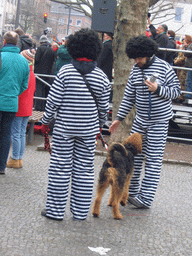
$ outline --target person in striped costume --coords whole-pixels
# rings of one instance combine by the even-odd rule
[[[70,210],[73,215],[74,220],[85,220],[89,211],[92,198],[92,194],[94,181],[94,157],[96,136],[107,120],[107,114],[109,110],[109,99],[111,87],[110,83],[105,73],[98,67],[96,61],[102,48],[102,45],[97,33],[89,29],[82,29],[74,34],[69,36],[67,43],[67,50],[73,59],[71,64],[64,65],[59,71],[53,83],[48,96],[45,111],[42,122],[46,127],[54,117],[56,112],[55,124],[53,131],[52,150],[48,175],[48,184],[46,208],[40,213],[45,217],[61,221],[64,217],[66,204],[69,191],[70,179],[71,181]],[[98,109],[95,101],[84,80],[83,75],[88,82],[97,101]]]
[[[112,133],[117,130],[118,127],[121,122],[127,115],[134,105],[136,105],[136,116],[132,127],[131,134],[137,132],[141,133],[143,137],[142,154],[136,155],[134,161],[135,165],[133,177],[132,177],[129,190],[129,202],[138,208],[150,208],[155,196],[156,191],[160,177],[162,162],[168,131],[168,124],[173,115],[172,106],[172,99],[176,99],[181,93],[179,81],[172,67],[166,62],[155,56],[159,46],[151,39],[145,36],[141,35],[129,40],[126,46],[126,53],[128,57],[134,59],[135,63],[129,77],[122,101],[115,119],[110,127],[109,131]],[[140,181],[141,177],[142,167],[144,159],[146,159],[145,166],[145,173],[142,181]]]

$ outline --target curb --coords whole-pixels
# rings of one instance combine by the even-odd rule
[[[192,162],[181,161],[172,159],[163,159],[163,163],[170,164],[176,164],[183,165],[192,166]],[[107,152],[105,151],[103,151],[95,150],[95,155],[97,155],[105,157],[107,156]],[[43,144],[39,146],[37,146],[37,150],[40,151],[44,151],[44,144]]]
[[[163,159],[163,163],[172,164],[176,164],[185,165],[192,166],[192,162],[181,161],[177,160],[169,159]],[[98,155],[106,157],[107,156],[107,152],[100,151],[96,150],[95,153],[95,155]]]

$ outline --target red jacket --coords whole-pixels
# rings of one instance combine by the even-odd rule
[[[33,99],[35,91],[36,83],[36,79],[33,70],[32,71],[33,66],[31,65],[29,66],[30,70],[28,85],[28,88],[19,96],[19,100],[18,111],[16,114],[17,117],[21,117],[30,116],[32,115],[33,103]]]

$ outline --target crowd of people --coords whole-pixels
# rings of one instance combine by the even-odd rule
[[[65,213],[65,209],[71,183],[70,207],[74,220],[85,220],[88,214],[92,198],[94,179],[94,157],[96,136],[107,120],[109,104],[112,100],[112,92],[111,88],[113,63],[113,53],[112,49],[113,33],[104,32],[101,40],[96,32],[90,29],[81,29],[68,37],[62,39],[60,44],[54,40],[51,44],[46,35],[41,35],[38,48],[33,39],[19,28],[12,32],[5,33],[0,58],[0,174],[5,174],[5,168],[22,168],[26,136],[26,130],[29,117],[33,110],[43,111],[42,126],[42,132],[46,133],[49,129],[49,125],[54,119],[54,126],[50,164],[48,172],[48,182],[46,208],[41,211],[42,216],[56,220],[63,220]],[[129,195],[129,202],[138,208],[150,208],[154,199],[160,176],[162,162],[168,130],[168,124],[172,116],[172,101],[178,99],[181,94],[179,74],[174,71],[172,67],[180,57],[181,53],[177,56],[174,52],[167,52],[157,48],[166,48],[177,49],[174,31],[168,29],[166,25],[160,25],[156,30],[148,17],[148,34],[131,38],[127,43],[125,51],[127,56],[135,61],[116,117],[109,130],[112,133],[116,131],[119,125],[125,118],[135,104],[137,111],[131,133],[140,132],[143,136],[143,151],[135,159],[135,171],[130,184]],[[186,35],[183,41],[182,48],[192,51],[192,36]],[[182,66],[192,67],[192,54],[184,53]],[[186,80],[186,89],[192,92],[192,71],[187,71]],[[41,80],[35,78],[35,74],[46,75],[55,75],[55,78],[45,77]],[[142,162],[146,158],[144,178],[141,183]],[[12,142],[12,154],[8,161],[11,140]],[[34,95],[47,100],[37,99],[33,100]],[[157,77],[156,81],[151,78],[154,73]],[[185,94],[185,100],[192,95]]]
[[[150,15],[149,14],[148,20],[148,24],[146,32],[146,35],[151,38],[157,43],[159,48],[170,49],[178,49],[183,50],[192,51],[192,36],[188,35],[184,35],[186,36],[180,40],[182,41],[175,40],[175,32],[172,30],[168,30],[168,28],[166,24],[159,25],[157,29],[152,24],[150,19]],[[173,51],[167,51],[159,50],[156,54],[157,57],[166,61],[172,66],[177,66],[181,67],[192,68],[192,55],[191,53],[187,53],[181,52],[177,53]],[[192,71],[188,70],[188,71],[180,69],[177,69],[177,75],[179,79],[181,87],[182,90],[188,92],[192,92]],[[188,105],[188,99],[192,99],[192,94],[185,93],[187,94],[183,95],[182,95],[173,102],[177,103],[181,103],[184,105]]]

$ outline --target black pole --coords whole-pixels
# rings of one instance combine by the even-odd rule
[[[67,29],[67,35],[68,37],[70,23],[71,10],[71,6],[70,5],[69,10],[68,22]]]
[[[17,7],[16,15],[15,24],[15,29],[19,26],[19,22],[20,8],[20,0],[18,0]]]

